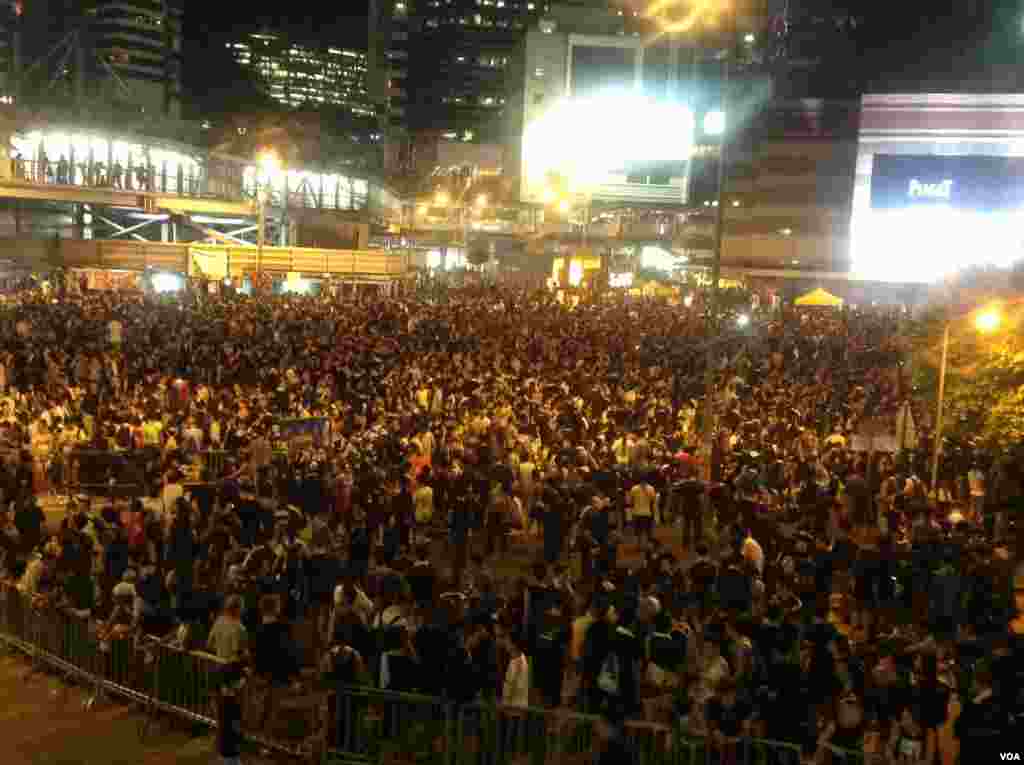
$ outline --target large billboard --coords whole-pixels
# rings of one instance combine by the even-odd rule
[[[898,282],[935,282],[973,266],[1009,267],[1024,258],[1024,229],[1019,225],[1024,206],[1024,94],[973,93],[914,94],[864,95],[861,103],[856,174],[850,225],[850,263],[852,274],[865,279]]]

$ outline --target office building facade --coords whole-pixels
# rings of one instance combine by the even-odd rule
[[[373,117],[375,112],[367,86],[367,55],[365,51],[347,48],[316,46],[292,41],[282,34],[259,32],[227,44],[236,61],[256,74],[272,98],[289,107],[339,107],[357,117]]]
[[[182,56],[182,29],[184,0],[133,0],[126,2],[115,0],[94,0],[86,9],[97,77],[106,96],[116,101],[138,107],[141,111],[175,117],[180,116]]]

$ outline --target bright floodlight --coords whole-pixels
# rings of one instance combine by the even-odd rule
[[[978,330],[982,332],[992,332],[998,329],[1002,322],[1002,318],[998,308],[993,307],[985,310],[975,317],[975,325]]]
[[[703,122],[704,133],[710,136],[717,136],[721,135],[725,132],[726,122],[726,117],[723,111],[718,110],[706,113]]]
[[[742,314],[737,317],[737,323],[739,327],[746,327],[749,323],[750,320],[748,315]]]
[[[744,37],[744,43],[751,44],[755,42],[755,35],[752,33],[747,33]]]
[[[152,279],[153,289],[158,293],[176,292],[182,289],[184,283],[182,278],[175,274],[161,272],[154,274]]]
[[[1020,257],[1020,211],[970,211],[939,205],[893,209],[871,208],[866,189],[861,199],[855,191],[851,228],[850,260],[852,273],[862,279],[889,282],[934,283],[975,265],[1009,269]]]
[[[605,181],[608,176],[623,173],[630,162],[673,162],[689,160],[693,145],[693,120],[690,112],[684,105],[654,99],[637,92],[623,90],[606,92],[583,98],[565,98],[555,103],[550,109],[527,126],[523,136],[523,172],[532,196],[544,198],[548,179],[552,174],[564,178],[572,189],[581,190]]]

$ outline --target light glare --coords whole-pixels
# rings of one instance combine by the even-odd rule
[[[182,289],[184,285],[184,280],[178,275],[164,272],[160,272],[153,275],[152,280],[154,292],[161,293],[176,292]]]
[[[726,114],[722,111],[719,110],[710,112],[705,115],[703,122],[704,133],[710,136],[720,136],[725,132],[726,124]]]

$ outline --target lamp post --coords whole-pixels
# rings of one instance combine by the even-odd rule
[[[262,283],[262,270],[263,250],[265,242],[266,216],[266,206],[269,200],[268,183],[272,183],[272,175],[280,169],[280,162],[276,154],[270,150],[259,154],[258,161],[259,176],[257,184],[258,221],[257,232],[257,260],[256,267],[257,279]],[[259,182],[265,178],[268,182]]]
[[[933,442],[933,449],[931,467],[931,486],[934,491],[937,484],[938,471],[942,448],[942,434],[943,428],[945,388],[948,364],[948,356],[952,319],[945,321],[943,335],[940,367],[939,386]],[[990,307],[977,314],[974,320],[975,328],[982,333],[990,333],[996,331],[1000,326],[1003,318],[997,307]]]
[[[724,231],[724,218],[725,210],[724,187],[728,157],[727,125],[723,124],[720,134],[719,151],[719,162],[717,170],[717,211],[714,236],[715,240],[711,270],[711,282],[707,310],[708,339],[713,337],[718,327],[719,286],[721,271],[721,254]],[[688,13],[682,20],[673,22],[664,18],[664,13],[679,4],[679,0],[654,0],[645,13],[648,18],[656,19],[660,27],[659,36],[689,32],[701,22],[714,22],[721,8],[701,7]],[[706,359],[705,386],[704,446],[706,478],[711,479],[711,461],[713,450],[713,421],[714,366],[715,354],[714,343],[708,342]],[[728,48],[722,59],[723,73],[721,104],[723,122],[727,122],[729,113],[729,88],[731,59],[735,45],[736,19],[732,15],[726,37]],[[696,85],[697,50],[695,45],[692,74]],[[744,38],[749,45],[753,38]],[[691,104],[696,102],[691,94]]]

